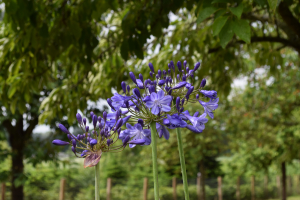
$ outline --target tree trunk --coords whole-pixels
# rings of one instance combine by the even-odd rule
[[[11,121],[6,119],[3,123],[3,124],[9,134],[9,141],[11,146],[12,154],[12,158],[11,156],[12,161],[11,176],[12,176],[11,183],[11,200],[24,200],[23,185],[21,184],[15,184],[15,182],[19,177],[23,175],[24,170],[23,157],[23,153],[27,137],[26,133],[23,130],[23,118],[21,115],[17,121],[15,126],[12,126]]]
[[[205,200],[205,170],[203,158],[200,162],[200,168],[201,178],[200,176],[201,180],[201,199],[204,200]]]
[[[285,162],[283,162],[281,163],[282,179],[282,200],[286,200],[286,167]]]

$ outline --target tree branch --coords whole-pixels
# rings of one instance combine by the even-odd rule
[[[283,20],[296,35],[297,33],[298,38],[300,38],[300,24],[298,20],[294,17],[289,8],[282,0],[278,7],[278,11],[281,16]]]
[[[294,48],[300,55],[300,46],[297,44],[296,44],[289,40],[283,38],[277,37],[272,37],[268,36],[264,37],[258,37],[254,36],[256,37],[251,37],[251,43],[262,42],[275,42],[280,43],[286,46],[287,46]],[[234,42],[230,42],[227,46],[227,47],[231,47],[236,45],[237,44],[245,44],[245,42],[241,40],[238,40]],[[209,49],[208,53],[214,53],[218,51],[223,47],[220,46],[215,48]]]

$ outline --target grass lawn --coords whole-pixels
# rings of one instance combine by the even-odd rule
[[[300,200],[300,196],[291,196],[286,199],[288,200]],[[279,199],[268,199],[271,200],[281,200]]]

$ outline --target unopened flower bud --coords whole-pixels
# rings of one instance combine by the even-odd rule
[[[83,122],[85,126],[86,124],[86,118],[83,118]]]
[[[74,139],[72,139],[72,144],[75,148],[76,146],[76,140]]]
[[[196,71],[200,66],[200,62],[198,62],[195,64],[194,71]]]
[[[133,72],[129,72],[129,75],[132,80],[135,84],[137,84],[136,79],[136,78]]]
[[[186,72],[189,73],[189,67],[186,67]]]
[[[194,88],[192,85],[188,90],[186,94],[186,96],[187,100],[188,100],[191,93],[193,92]]]
[[[92,110],[90,113],[91,118],[93,118],[94,113],[93,112]]]
[[[133,91],[133,93],[136,97],[141,98],[141,96],[140,91],[136,88],[134,88]]]
[[[170,68],[174,70],[172,71],[175,71],[174,63],[171,59],[170,64]]]
[[[53,140],[52,143],[52,144],[56,145],[61,146],[69,145],[71,143],[67,142],[61,140],[55,139],[57,140]]]
[[[127,85],[127,92],[130,93],[130,87],[131,86]]]
[[[121,86],[124,93],[126,93],[126,83],[123,81],[122,80]]]
[[[199,99],[199,94],[196,94],[196,99]]]
[[[101,123],[102,118],[99,116],[98,117],[98,122]]]
[[[75,155],[76,153],[76,149],[73,145],[72,148],[71,148],[74,153]]]
[[[122,118],[117,121],[115,129],[118,130],[123,124],[123,119]]]
[[[93,118],[92,122],[93,120],[94,129],[96,127],[98,118],[97,115],[94,115]]]
[[[150,69],[154,74],[154,68],[152,63],[150,61],[148,65]]]
[[[163,79],[161,80],[159,80],[158,84],[159,86],[163,86],[164,85],[166,81]]]
[[[148,74],[150,74],[151,78],[153,78],[153,72],[152,71]]]
[[[177,64],[178,70],[181,71],[182,69],[182,65],[180,61],[178,61]]]
[[[67,134],[71,134],[65,126],[61,124],[58,125],[58,126],[61,130],[62,131]]]
[[[144,80],[142,74],[139,74],[139,78],[143,83]]]
[[[103,113],[103,118],[105,122],[107,118],[107,112],[105,110]]]
[[[186,59],[183,63],[184,67],[186,67],[187,63]]]
[[[206,79],[204,77],[201,82],[200,87],[204,88],[203,87],[206,85]]]
[[[92,146],[96,145],[98,141],[95,139],[91,139],[90,142],[91,147]]]
[[[187,75],[183,74],[182,79],[182,81],[186,81],[186,76]]]
[[[160,78],[161,78],[161,74],[162,76],[161,71],[162,70],[158,70],[157,74],[159,77]]]
[[[87,133],[89,130],[89,126],[85,126],[87,127],[85,128]]]
[[[77,119],[79,124],[82,124],[82,118],[80,114],[78,113],[77,112],[76,117]]]
[[[69,134],[67,134],[68,139],[71,141],[73,139],[71,135]]]
[[[177,81],[181,80],[180,79],[180,75],[178,73],[177,75]]]

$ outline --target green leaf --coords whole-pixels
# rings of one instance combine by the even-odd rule
[[[251,37],[251,29],[249,24],[247,20],[240,19],[238,20],[233,22],[233,30],[234,32],[239,38],[247,43],[250,43]]]
[[[70,26],[70,30],[71,32],[75,37],[77,41],[79,39],[81,35],[81,31],[82,31],[80,26],[78,22],[74,21],[71,21]]]
[[[217,11],[217,8],[213,7],[207,7],[203,9],[199,12],[198,16],[197,21],[198,24],[207,18],[211,15],[216,11]]]
[[[8,96],[8,98],[12,98],[12,97],[15,93],[17,89],[17,87],[14,83],[13,85],[11,85],[9,89],[7,94]]]
[[[15,98],[10,105],[10,109],[12,114],[15,114],[16,107],[17,101],[19,99]]]
[[[243,11],[243,3],[241,3],[236,7],[231,7],[229,8],[232,13],[238,17],[238,19],[240,19]]]
[[[268,3],[271,11],[275,12],[278,0],[268,0]]]
[[[234,34],[232,26],[232,20],[227,20],[226,24],[224,26],[221,30],[219,34],[220,42],[220,46],[221,44],[222,48],[225,48],[226,46],[232,38]]]
[[[230,0],[215,0],[211,2],[211,4],[218,3],[229,3],[232,1]]]
[[[228,19],[228,16],[224,16],[217,18],[214,22],[212,27],[213,31],[213,36],[214,36],[218,35],[221,30],[225,24]]]

